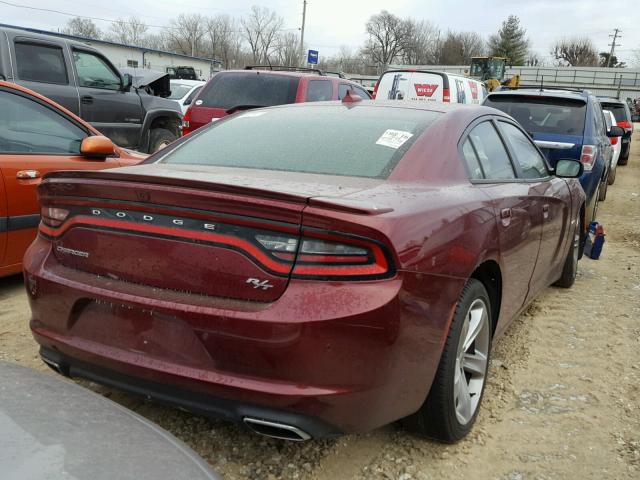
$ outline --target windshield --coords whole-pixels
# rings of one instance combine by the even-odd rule
[[[626,108],[623,104],[609,103],[602,103],[602,108],[612,112],[615,118],[617,123],[624,121],[629,121],[629,118],[627,118]]]
[[[396,108],[380,108],[365,106],[347,108],[339,105],[327,106],[323,105],[248,111],[215,124],[160,159],[158,163],[177,164],[194,164],[337,175],[379,178],[386,178],[411,145],[430,124],[441,114],[437,112]]]
[[[229,109],[240,106],[270,106],[286,104],[295,102],[299,78],[282,75],[274,75],[261,72],[237,72],[233,73],[220,73],[214,77],[200,97],[202,101],[202,106],[216,108]]]
[[[187,85],[175,84],[172,83],[170,89],[171,87],[171,94],[168,98],[173,100],[177,100],[183,98],[189,91],[192,87]]]
[[[485,100],[484,105],[498,109],[512,116],[528,133],[552,133],[568,135],[583,135],[586,111],[586,104],[584,100],[546,97],[532,97],[521,95],[491,95]]]

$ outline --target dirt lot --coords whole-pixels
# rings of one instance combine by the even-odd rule
[[[495,347],[485,399],[476,427],[467,439],[455,445],[442,445],[406,434],[392,425],[365,435],[353,435],[334,440],[292,444],[261,438],[237,427],[153,405],[94,385],[88,386],[133,409],[171,431],[201,454],[227,479],[392,479],[396,480],[464,478],[521,479],[635,479],[640,478],[640,364],[637,360],[640,349],[640,140],[640,129],[636,133],[629,165],[618,169],[617,180],[598,212],[607,234],[603,255],[599,262],[584,258],[580,263],[577,282],[571,290],[549,288],[512,326]],[[28,309],[20,278],[0,279],[0,359],[20,363],[45,372],[28,329]]]

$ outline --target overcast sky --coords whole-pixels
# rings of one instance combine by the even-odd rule
[[[532,49],[547,61],[552,61],[549,53],[551,42],[563,36],[585,35],[591,38],[599,51],[609,51],[610,35],[616,27],[623,31],[616,52],[619,59],[629,62],[633,57],[632,50],[640,48],[640,0],[539,0],[514,2],[495,0],[351,0],[309,0],[307,8],[307,24],[305,40],[309,47],[319,50],[321,56],[333,55],[342,44],[356,49],[365,41],[364,24],[371,15],[385,9],[399,16],[432,21],[443,30],[475,30],[485,37],[498,30],[503,20],[510,14],[518,15],[531,41]],[[10,3],[58,10],[75,14],[110,19],[135,15],[152,25],[162,25],[181,13],[200,13],[205,15],[226,14],[240,16],[248,12],[253,4],[269,7],[285,18],[285,28],[300,28],[303,0],[171,0],[5,0]],[[46,12],[40,12],[7,5],[0,2],[0,22],[51,30],[62,28],[70,16]],[[96,20],[96,26],[107,31],[110,23]]]

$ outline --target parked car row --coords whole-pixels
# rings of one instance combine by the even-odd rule
[[[98,50],[88,45],[61,37],[57,37],[4,27],[0,27],[0,79],[20,85],[46,96],[89,123],[119,146],[145,152],[153,152],[179,137],[182,118],[180,109],[176,102],[150,94],[143,88],[135,88],[131,75],[124,75]]]

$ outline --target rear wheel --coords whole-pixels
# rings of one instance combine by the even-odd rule
[[[567,254],[561,277],[553,285],[565,288],[569,288],[574,284],[577,273],[577,266],[580,255],[581,237],[583,228],[581,221],[578,221],[572,239],[572,244]]]
[[[626,148],[623,148],[620,154],[618,162],[618,165],[627,165],[630,151],[630,141],[628,145]]]
[[[608,182],[606,178],[601,180],[598,192],[598,200],[603,202],[606,198],[608,187]]]
[[[486,290],[482,283],[475,279],[469,279],[461,293],[436,375],[425,403],[416,413],[402,420],[402,424],[409,430],[445,442],[454,442],[460,440],[471,430],[478,413],[486,381],[491,343],[491,311],[489,298]]]
[[[613,168],[609,173],[608,179],[607,181],[608,185],[613,185],[615,181],[617,168]]]
[[[178,137],[173,133],[166,129],[160,128],[156,128],[150,131],[150,138],[149,153],[153,153],[164,148],[174,141]]]

